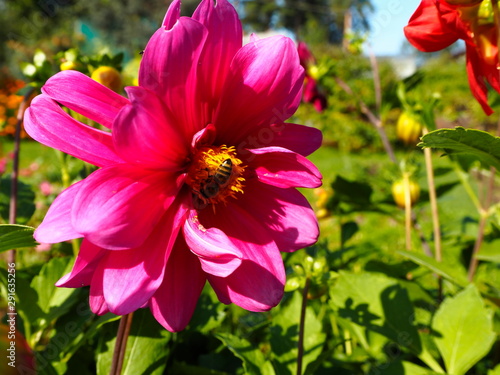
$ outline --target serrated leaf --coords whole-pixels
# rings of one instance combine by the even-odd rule
[[[469,284],[465,275],[465,274],[450,266],[445,263],[436,261],[435,259],[418,253],[400,250],[396,252],[408,258],[418,264],[427,268],[433,272],[441,276],[458,285],[463,287]]]
[[[493,330],[492,315],[484,306],[484,302],[475,286],[471,284],[455,296],[446,298],[437,311],[432,322],[432,328],[434,332],[436,345],[446,365],[447,373],[457,375],[463,375],[475,364],[489,352],[495,340],[496,335]]]
[[[139,374],[158,375],[163,375],[170,352],[168,344],[171,338],[171,333],[164,329],[154,318],[148,309],[140,309],[134,312],[130,333],[128,338],[122,371],[121,375],[135,375]],[[109,324],[102,328],[107,328],[101,333],[101,337],[100,347],[97,353],[97,374],[108,375],[111,367],[112,359],[116,340],[117,324]]]
[[[500,138],[492,135],[486,132],[474,129],[466,129],[462,127],[457,127],[454,129],[440,129],[429,133],[422,137],[422,141],[418,146],[432,148],[445,149],[448,154],[464,154],[473,156],[485,166],[492,166],[500,171]]]
[[[222,341],[235,356],[241,359],[245,370],[245,374],[254,375],[274,375],[276,374],[270,361],[266,359],[264,355],[258,347],[252,347],[251,343],[244,339],[227,333],[222,333],[214,335]]]
[[[302,297],[301,292],[295,291],[289,303],[273,310],[273,316],[270,341],[274,358],[273,362],[277,373],[289,375],[296,373],[296,368],[298,351],[297,347]],[[306,311],[304,343],[303,369],[306,369],[308,364],[316,360],[319,356],[325,343],[326,334],[323,331],[322,323],[317,317],[314,311],[311,307],[307,307]]]
[[[15,249],[26,247],[32,247],[37,245],[37,242],[33,239],[34,228],[28,226],[18,225],[14,224],[10,225],[4,224],[6,225],[0,225],[0,252]]]

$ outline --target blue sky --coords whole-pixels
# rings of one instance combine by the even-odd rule
[[[401,53],[401,47],[405,39],[403,31],[403,28],[407,23],[409,19],[420,3],[420,0],[371,0],[376,9],[370,20],[372,31],[368,41],[376,55],[397,55]]]

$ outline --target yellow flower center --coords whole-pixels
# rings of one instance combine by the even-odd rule
[[[245,180],[242,176],[246,166],[241,165],[242,161],[238,159],[235,148],[223,145],[219,146],[202,147],[198,149],[193,156],[192,160],[187,172],[187,184],[191,186],[193,194],[193,200],[195,208],[202,209],[211,204],[215,210],[214,205],[220,202],[226,204],[228,198],[236,198],[236,194],[243,193],[243,183]]]

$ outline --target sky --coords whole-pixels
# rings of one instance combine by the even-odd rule
[[[369,40],[370,45],[376,56],[395,55],[401,54],[402,45],[405,40],[403,28],[407,23],[409,19],[420,3],[420,0],[371,0],[375,8],[375,12],[370,19],[371,29]]]

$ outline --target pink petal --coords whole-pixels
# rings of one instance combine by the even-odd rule
[[[95,270],[103,256],[109,252],[89,242],[88,240],[84,239],[83,241],[71,272],[62,277],[55,285],[58,287],[77,288],[90,285]]]
[[[276,147],[268,147],[264,148],[249,150],[255,157],[251,161],[250,165],[254,168],[259,180],[268,184],[282,188],[295,187],[300,187],[315,188],[321,186],[321,174],[314,164],[302,156],[284,148]]]
[[[83,180],[72,185],[60,193],[51,205],[43,221],[34,233],[34,238],[41,243],[57,243],[81,237],[83,236],[76,231],[71,223],[71,208],[75,198],[82,186]]]
[[[146,239],[151,233],[165,212],[173,201],[181,186],[185,177],[166,173],[141,170],[125,164],[104,168],[96,171],[86,178],[84,183],[75,198],[72,210],[72,222],[75,229],[96,245],[111,250],[121,250],[134,248],[143,244]]]
[[[122,159],[115,153],[110,134],[87,126],[77,121],[71,117],[65,112],[52,100],[44,94],[42,94],[33,99],[31,106],[26,110],[24,123],[26,130],[31,137],[41,143],[69,154],[89,163],[99,166],[107,166],[122,162]]]
[[[218,142],[229,144],[237,144],[243,141],[248,134],[256,131],[256,128],[269,126],[274,123],[283,122],[293,114],[300,103],[304,74],[304,70],[300,65],[297,51],[294,44],[289,38],[277,36],[254,41],[242,47],[233,59],[220,102],[220,105],[216,113],[214,123],[218,130]]]
[[[132,103],[124,107],[120,112],[115,121],[113,131],[113,139],[117,151],[126,161],[151,168],[169,170],[179,170],[188,156],[189,143],[184,137],[172,115],[164,106],[162,102],[152,91],[139,87],[128,87],[126,90]]]
[[[202,270],[197,257],[190,252],[180,234],[168,260],[163,282],[151,299],[149,305],[152,313],[158,322],[168,330],[174,332],[181,331],[189,323],[206,280],[206,276]]]
[[[144,305],[158,289],[164,278],[165,267],[175,241],[187,210],[187,206],[182,205],[182,200],[176,200],[152,233],[142,246],[131,250],[115,251],[109,251],[98,266],[103,268],[103,291],[106,302],[111,312],[118,315],[123,315],[134,311]]]
[[[163,26],[168,30],[170,30],[174,25],[176,23],[180,16],[181,6],[181,1],[179,0],[173,0],[169,7],[162,23],[162,27]]]
[[[319,234],[319,229],[316,216],[306,198],[294,188],[283,189],[262,183],[254,179],[248,182],[245,188],[245,193],[235,203],[250,214],[258,221],[262,224],[276,243],[280,251],[291,252],[311,245],[317,242]]]
[[[92,312],[98,315],[103,315],[110,312],[106,302],[104,298],[103,291],[103,269],[98,267],[94,272],[90,286],[89,302],[90,306]]]
[[[198,256],[203,270],[205,272],[216,276],[225,277],[232,273],[241,263],[242,254],[238,248],[238,244],[233,243],[222,231],[217,228],[205,228],[199,221],[195,210],[192,210],[184,226],[184,235],[188,246],[193,253]]]
[[[198,97],[196,69],[207,35],[207,31],[203,25],[190,18],[181,17],[170,30],[163,27],[156,31],[148,43],[144,52],[139,72],[139,80],[140,86],[147,88],[154,92],[164,101],[171,112],[176,114],[177,123],[189,138],[206,124],[202,122],[202,116],[201,103]]]
[[[206,210],[202,213],[205,218],[202,222],[210,222],[220,229],[236,244],[243,254],[242,264],[228,277],[219,277],[208,274],[208,279],[222,303],[232,302],[245,309],[252,311],[265,311],[278,304],[283,295],[285,279],[285,270],[280,253],[268,230],[247,212],[236,205],[228,205],[215,215]]]
[[[201,63],[199,66],[199,86],[203,101],[208,103],[209,107],[205,113],[212,113],[219,102],[230,64],[235,54],[242,47],[242,32],[241,23],[233,6],[226,0],[217,0],[216,5],[213,0],[203,0],[194,13],[192,18],[203,24],[208,29],[208,36],[204,46],[203,52],[200,58]],[[204,123],[211,121],[207,118],[202,122]]]
[[[72,70],[66,70],[58,73],[50,78],[42,88],[42,92],[54,100],[82,115],[108,128],[112,127],[114,119],[122,107],[129,103],[127,99],[101,84],[93,80],[82,73]]]
[[[277,123],[270,126],[263,127],[256,129],[243,141],[239,143],[237,151],[241,156],[252,158],[251,153],[247,149],[259,148],[271,146],[276,146],[285,148],[302,155],[307,156],[319,148],[322,141],[322,134],[320,130],[307,126],[289,123]]]

